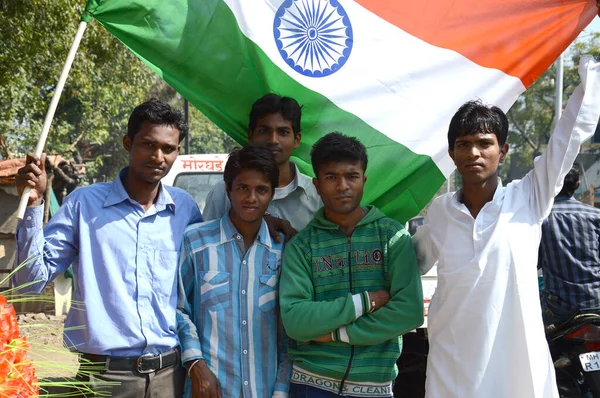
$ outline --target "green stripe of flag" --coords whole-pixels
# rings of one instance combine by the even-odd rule
[[[86,8],[86,16],[91,15],[138,56],[176,90],[239,143],[247,142],[246,130],[251,103],[268,92],[294,97],[303,107],[302,130],[302,143],[296,152],[296,162],[303,172],[312,175],[309,155],[311,146],[319,137],[332,131],[338,131],[358,137],[367,147],[369,155],[368,179],[363,202],[374,204],[391,217],[403,221],[417,214],[429,201],[444,181],[444,177],[429,156],[418,155],[369,126],[356,116],[340,109],[327,98],[301,85],[278,68],[260,48],[242,34],[232,12],[224,2],[215,0],[90,0]]]

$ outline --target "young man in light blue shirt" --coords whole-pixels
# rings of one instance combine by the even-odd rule
[[[128,122],[128,134],[123,137],[123,145],[129,154],[129,167],[122,170],[113,182],[95,184],[75,190],[65,200],[59,211],[42,230],[42,200],[46,185],[45,161],[29,154],[26,166],[18,171],[17,186],[21,193],[26,186],[32,189],[24,219],[17,226],[17,264],[23,264],[14,275],[15,286],[38,281],[20,291],[27,293],[39,293],[59,274],[63,272],[72,264],[75,283],[75,301],[83,303],[83,309],[71,308],[65,323],[64,341],[70,349],[80,353],[85,363],[94,362],[105,366],[101,372],[85,372],[82,365],[78,377],[95,392],[115,397],[143,397],[147,394],[168,398],[181,397],[185,372],[180,363],[176,320],[178,251],[184,230],[188,224],[203,220],[194,199],[181,189],[164,186],[159,182],[169,171],[178,154],[180,140],[188,133],[182,114],[161,101],[151,100],[135,108]]]
[[[279,171],[272,152],[263,146],[250,144],[231,154],[225,168],[224,177],[228,197],[231,202],[230,210],[219,219],[191,226],[185,232],[181,251],[180,288],[180,299],[178,307],[178,321],[183,361],[188,370],[189,379],[186,385],[185,397],[269,398],[287,396],[292,366],[287,358],[287,340],[280,322],[278,292],[283,244],[272,239],[263,216],[271,201],[279,178]]]

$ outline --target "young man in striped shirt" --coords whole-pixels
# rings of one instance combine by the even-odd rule
[[[266,398],[287,396],[291,367],[286,354],[287,342],[279,319],[278,290],[283,244],[272,239],[263,216],[273,196],[279,177],[279,170],[272,152],[267,147],[250,144],[231,154],[225,167],[224,178],[231,207],[222,218],[190,226],[185,232],[181,250],[180,273],[180,298],[178,306],[178,323],[183,362],[187,368],[189,378],[186,383],[185,397],[223,397]]]
[[[289,354],[294,363],[290,389],[291,397],[314,398],[343,396],[354,397],[392,397],[392,381],[398,373],[395,364],[401,352],[401,335],[423,324],[423,299],[417,261],[410,236],[400,223],[387,217],[374,206],[360,206],[366,179],[367,156],[365,148],[358,140],[338,133],[331,133],[320,139],[313,147],[311,154],[312,164],[317,177],[313,181],[324,204],[307,227],[298,233],[286,246],[280,291],[282,320],[290,337],[296,340],[289,348]]]

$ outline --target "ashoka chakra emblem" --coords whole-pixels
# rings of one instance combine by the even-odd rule
[[[330,75],[340,69],[346,62],[351,53],[353,40],[351,24],[345,11],[337,0],[286,0],[277,11],[274,22],[274,36],[277,47],[285,62],[297,72],[310,77],[322,77]]]

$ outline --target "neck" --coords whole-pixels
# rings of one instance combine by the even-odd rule
[[[123,185],[130,198],[139,203],[146,212],[155,202],[158,196],[160,184],[159,182],[154,184],[134,180],[129,173],[122,180]]]
[[[361,207],[359,206],[350,213],[346,214],[333,213],[325,206],[324,212],[325,218],[330,221],[338,225],[341,231],[343,231],[347,236],[351,236],[356,226],[365,216],[367,212]]]
[[[498,185],[498,179],[495,177],[481,183],[473,184],[463,184],[462,193],[460,200],[468,209],[473,217],[476,218],[478,214],[485,204],[492,200]]]
[[[257,221],[251,222],[244,221],[235,214],[233,210],[229,210],[229,216],[232,223],[240,234],[242,235],[244,243],[244,251],[248,250],[255,240],[256,238],[262,222],[262,218],[258,219]]]
[[[290,184],[293,180],[295,176],[295,169],[289,161],[279,166],[279,176],[278,187],[284,187]]]

